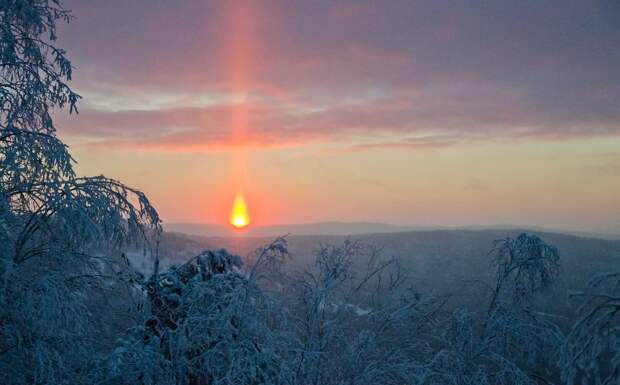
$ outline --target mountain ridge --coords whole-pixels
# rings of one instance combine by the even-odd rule
[[[297,235],[360,235],[390,233],[414,231],[443,230],[511,230],[515,229],[572,235],[582,237],[595,238],[611,240],[620,240],[620,234],[570,230],[531,225],[502,224],[496,225],[443,226],[397,225],[382,222],[362,221],[356,222],[336,221],[295,224],[282,224],[254,226],[241,230],[237,230],[225,225],[205,223],[187,223],[181,222],[164,224],[164,229],[169,232],[173,232],[210,237],[256,237],[275,236],[288,234]]]

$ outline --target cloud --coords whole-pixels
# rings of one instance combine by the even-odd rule
[[[616,74],[620,65],[618,4],[566,1],[562,7],[546,3],[431,2],[394,1],[380,3],[334,2],[176,2],[135,0],[131,2],[111,1],[91,3],[68,1],[79,19],[62,30],[61,38],[77,66],[75,87],[85,98],[79,117],[66,118],[59,114],[61,126],[71,140],[95,146],[120,146],[181,151],[248,146],[261,148],[336,142],[352,150],[369,150],[378,148],[425,149],[453,146],[479,141],[560,140],[620,134],[620,81]]]
[[[516,95],[481,90],[466,86],[471,99],[464,91],[437,92],[438,88],[394,95],[388,92],[381,96],[325,103],[308,100],[294,102],[257,96],[245,101],[237,101],[232,97],[215,102],[186,107],[175,105],[166,108],[109,110],[84,108],[79,115],[61,119],[62,132],[91,145],[188,151],[242,147],[262,148],[296,146],[317,142],[342,144],[355,150],[367,150],[381,148],[406,149],[436,149],[472,142],[530,140],[540,139],[561,140],[597,136],[612,136],[620,133],[620,127],[615,119],[588,115],[582,115],[571,112],[542,115]]]

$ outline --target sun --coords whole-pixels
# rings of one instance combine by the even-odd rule
[[[235,198],[231,212],[230,219],[230,223],[233,227],[237,229],[241,229],[247,227],[250,223],[250,219],[245,200],[242,194],[238,193]]]

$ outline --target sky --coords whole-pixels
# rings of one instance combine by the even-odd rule
[[[526,224],[573,230],[620,233],[620,3],[613,1],[298,1],[112,0],[92,2],[73,0],[64,2],[77,18],[71,24],[62,26],[58,44],[66,50],[75,67],[72,86],[82,97],[77,116],[58,110],[55,115],[60,137],[69,144],[80,174],[110,176],[145,191],[157,208],[165,222],[226,223],[236,192],[244,193],[253,225],[329,221],[373,221],[411,225],[444,226]]]

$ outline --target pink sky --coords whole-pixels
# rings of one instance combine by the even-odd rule
[[[83,97],[77,117],[58,113],[59,133],[69,143],[83,173],[109,175],[141,188],[154,200],[165,221],[225,223],[236,191],[244,190],[254,223],[295,223],[328,220],[363,220],[425,225],[529,224],[580,230],[620,232],[620,82],[616,76],[620,63],[620,8],[614,2],[568,2],[561,8],[546,2],[522,3],[385,2],[185,1],[67,2],[78,19],[62,29],[61,42],[76,65],[74,87]]]

